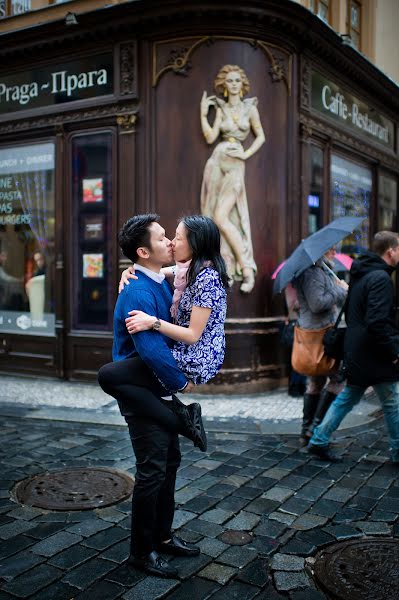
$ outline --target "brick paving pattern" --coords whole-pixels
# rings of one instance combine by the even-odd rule
[[[299,448],[296,435],[214,432],[209,433],[208,453],[203,454],[182,438],[182,461],[177,482],[175,528],[181,537],[200,546],[202,554],[194,558],[171,558],[172,563],[179,569],[179,579],[165,580],[147,576],[123,563],[128,558],[130,527],[130,500],[102,509],[74,512],[52,512],[16,504],[9,496],[15,482],[42,471],[76,467],[110,467],[134,473],[134,460],[126,427],[3,415],[0,428],[0,600],[27,598],[34,600],[116,600],[154,600],[160,598],[175,600],[269,599],[316,600],[326,598],[312,580],[306,560],[328,543],[367,536],[399,536],[399,469],[389,465],[387,441],[382,421],[366,424],[338,436],[337,451],[344,455],[343,463],[330,465],[316,460]],[[238,547],[227,543],[236,530],[249,541]]]

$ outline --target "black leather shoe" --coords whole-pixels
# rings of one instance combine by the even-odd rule
[[[188,556],[186,557],[198,556],[200,553],[200,548],[192,544],[185,541],[173,534],[170,541],[166,543],[161,543],[159,547],[159,551],[172,554],[178,556]]]
[[[307,451],[311,454],[324,461],[337,463],[342,462],[342,458],[338,456],[330,450],[329,446],[322,446],[316,445],[309,443],[307,447]]]
[[[169,565],[168,561],[159,555],[156,551],[152,551],[151,553],[143,557],[131,556],[127,562],[140,570],[152,575],[165,578],[176,578],[178,574],[178,570]]]
[[[207,439],[203,424],[202,417],[201,413],[202,413],[201,407],[199,403],[193,403],[187,406],[188,412],[190,416],[191,425],[191,429],[193,434],[193,438],[194,446],[198,447],[202,452],[206,452],[207,448]]]

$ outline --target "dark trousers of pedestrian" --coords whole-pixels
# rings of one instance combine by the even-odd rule
[[[154,421],[146,418],[127,416],[125,418],[128,424],[130,437],[136,460],[136,474],[132,502],[131,554],[137,557],[145,556],[157,548],[159,543],[170,539],[175,507],[174,495],[177,470],[180,464],[181,458],[178,436],[167,431]]]

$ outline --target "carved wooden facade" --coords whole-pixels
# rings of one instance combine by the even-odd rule
[[[198,213],[202,175],[210,151],[200,132],[199,103],[203,90],[211,91],[216,73],[223,64],[237,64],[246,70],[251,86],[250,96],[256,96],[267,142],[247,165],[246,182],[255,258],[259,270],[252,294],[241,295],[237,284],[231,289],[226,327],[227,351],[224,368],[213,384],[220,390],[259,390],[278,385],[286,372],[287,357],[279,342],[279,329],[285,313],[282,298],[272,298],[271,273],[307,233],[308,166],[310,145],[315,142],[328,154],[332,149],[367,162],[376,179],[381,168],[397,177],[399,170],[397,139],[391,150],[320,115],[312,108],[311,69],[321,70],[332,79],[354,89],[358,97],[364,98],[397,124],[399,94],[396,86],[357,52],[342,44],[338,35],[298,4],[277,1],[214,2],[141,0],[79,16],[79,25],[67,28],[63,21],[12,34],[0,51],[0,79],[10,73],[62,64],[74,58],[113,53],[113,93],[53,106],[0,114],[1,147],[5,148],[41,140],[54,140],[56,151],[56,223],[54,275],[56,331],[52,338],[0,332],[0,369],[73,378],[93,378],[99,366],[111,359],[112,327],[86,329],[75,325],[76,298],[71,291],[78,273],[74,262],[74,231],[78,225],[73,216],[71,147],[79,134],[107,133],[112,138],[112,209],[109,234],[114,237],[109,259],[112,271],[108,279],[108,307],[114,303],[120,270],[128,263],[119,253],[116,238],[119,227],[131,214],[158,211],[169,235],[173,236],[177,218],[183,214]],[[377,190],[372,191],[375,208]],[[323,222],[330,220],[325,212]]]

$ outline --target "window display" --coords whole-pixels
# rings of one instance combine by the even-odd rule
[[[371,170],[359,164],[336,155],[332,155],[331,160],[331,187],[332,209],[332,219],[344,216],[352,216],[365,217],[362,226],[344,240],[341,245],[341,251],[348,254],[355,255],[368,248],[369,244],[369,214],[371,201],[372,187],[372,174]]]
[[[55,152],[53,143],[47,143],[0,149],[0,332],[48,335],[54,335],[55,329],[53,290],[54,236],[54,176]]]
[[[111,329],[114,291],[110,286],[112,280],[110,276],[113,272],[111,261],[111,221],[112,199],[112,133],[101,133],[77,135],[72,139],[73,195],[74,218],[72,224],[74,259],[73,302],[73,321],[75,329]]]

